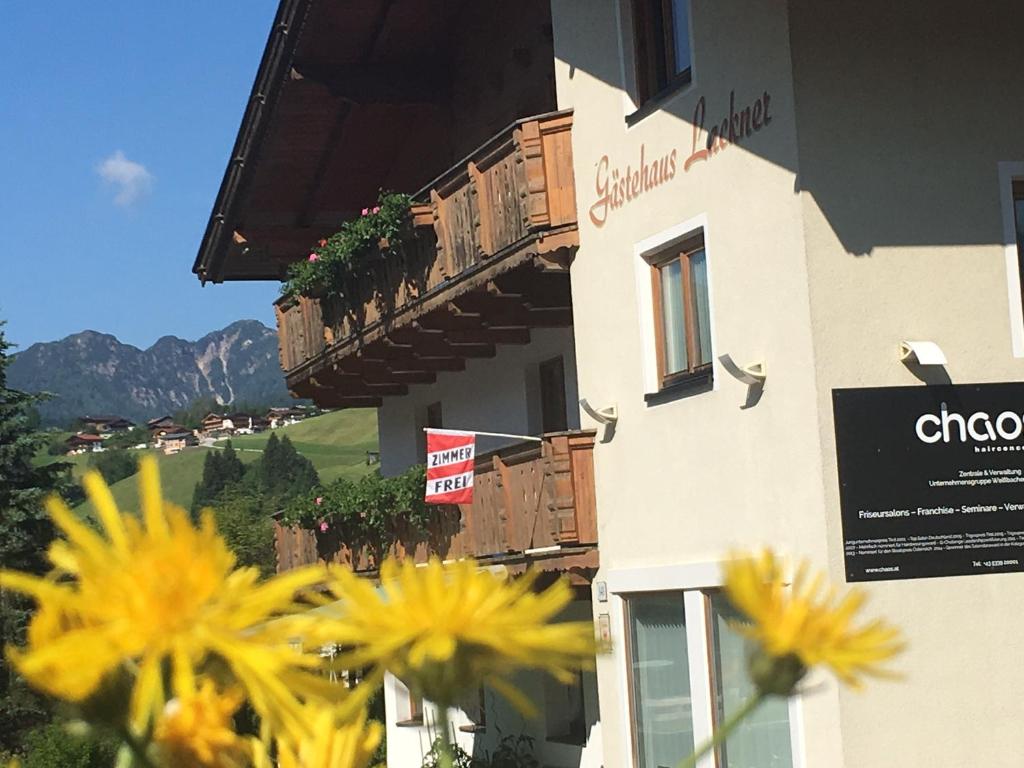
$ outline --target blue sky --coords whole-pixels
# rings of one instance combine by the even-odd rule
[[[111,333],[128,343],[146,347],[164,334],[193,339],[238,319],[252,317],[271,325],[275,283],[209,285],[202,289],[190,270],[226,164],[277,5],[276,0],[176,0],[170,3],[109,0],[93,3],[55,1],[5,3],[5,40],[0,49],[0,105],[0,319],[7,319],[6,336],[21,347],[88,329]]]

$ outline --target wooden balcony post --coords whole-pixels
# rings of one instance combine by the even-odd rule
[[[531,120],[521,124],[515,133],[517,148],[523,159],[525,167],[526,186],[522,193],[527,197],[526,215],[528,228],[532,229],[550,226],[550,218],[548,210],[544,153],[538,120]]]

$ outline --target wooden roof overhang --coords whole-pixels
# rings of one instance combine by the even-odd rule
[[[554,108],[553,87],[505,98],[499,92],[490,98],[510,111],[484,109],[491,121],[463,119],[462,113],[480,107],[482,89],[466,88],[465,73],[477,68],[473,55],[457,47],[497,13],[544,15],[550,29],[549,0],[526,0],[511,10],[501,2],[480,3],[467,0],[281,0],[226,170],[192,270],[202,281],[283,280],[288,264],[308,252],[309,247],[376,199],[379,190],[413,191],[511,118]],[[518,82],[525,73],[536,80],[537,60],[553,71],[553,53],[533,54],[533,69],[518,68],[497,80]],[[497,62],[531,50],[512,40],[489,54]],[[476,137],[460,136],[472,122]],[[456,69],[463,80],[452,79]],[[451,94],[456,82],[461,91]]]

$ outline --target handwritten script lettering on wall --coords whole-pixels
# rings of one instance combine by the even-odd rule
[[[603,155],[598,162],[595,183],[597,199],[589,211],[590,220],[596,227],[602,227],[607,221],[610,214],[644,193],[673,179],[678,171],[678,149],[674,148],[663,154],[647,157],[646,145],[641,144],[638,165],[627,165],[623,168],[612,167],[608,155]],[[767,90],[749,105],[736,110],[735,91],[730,91],[729,114],[706,129],[706,100],[702,95],[696,103],[692,123],[692,137],[689,155],[682,165],[683,172],[689,171],[694,164],[708,160],[732,144],[737,143],[766,127],[772,120],[769,110],[771,97]]]

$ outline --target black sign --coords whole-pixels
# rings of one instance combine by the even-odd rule
[[[1024,383],[928,386],[833,390],[833,400],[847,581],[862,581],[1024,571]]]

